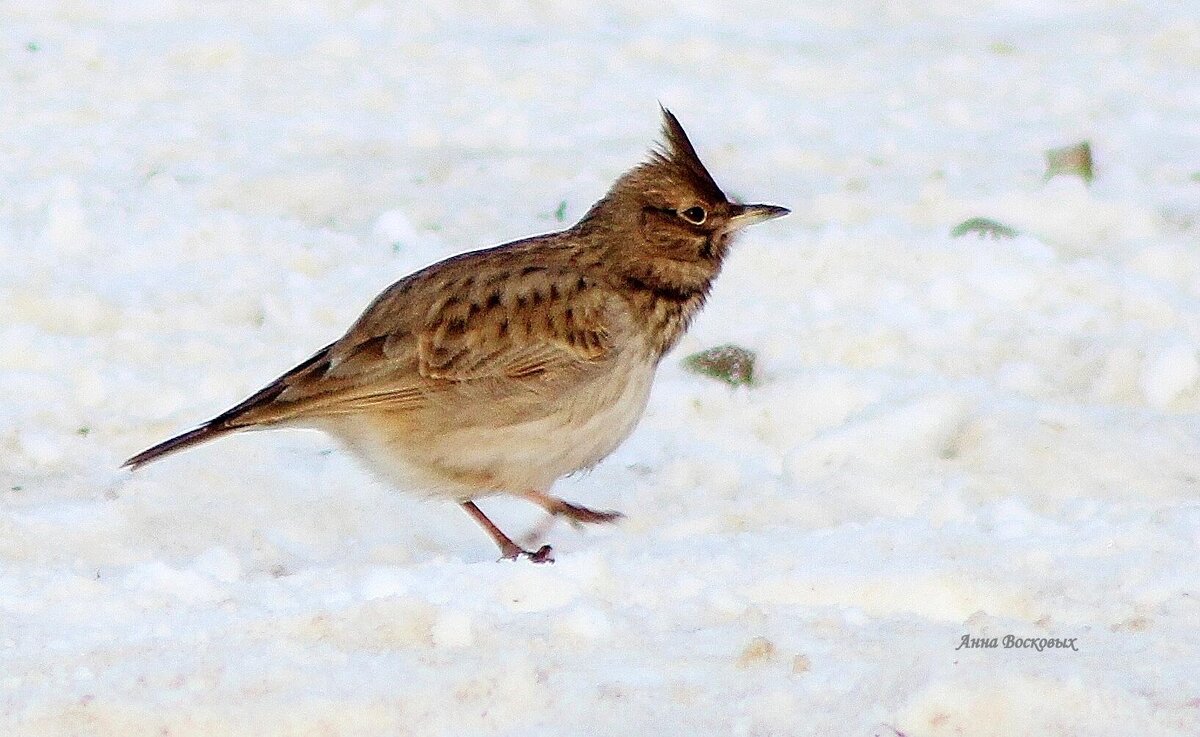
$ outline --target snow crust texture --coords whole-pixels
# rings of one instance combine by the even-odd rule
[[[1178,735],[1200,735],[1200,414],[1200,18],[1192,1],[1050,0],[590,3],[176,2],[15,2],[0,12],[0,714],[2,735],[640,735]],[[792,207],[794,214],[746,233],[694,330],[662,366],[646,416],[631,440],[592,473],[560,481],[558,494],[628,518],[608,530],[551,529],[557,564],[496,563],[494,546],[455,506],[422,501],[377,484],[322,435],[295,431],[234,436],[130,474],[116,468],[124,458],[227,407],[340,334],[383,286],[447,255],[569,225],[657,136],[659,99],[680,116],[717,180],[734,196]],[[728,343],[756,352],[754,385],[734,388],[683,370],[682,356]],[[1045,176],[1045,151],[1089,141],[1096,180]],[[500,526],[518,533],[541,522],[527,504],[485,499]],[[955,225],[979,216],[1015,229],[1016,237],[949,236]],[[1004,647],[1007,636],[1071,641],[1048,649]]]

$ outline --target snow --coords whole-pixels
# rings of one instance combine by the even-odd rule
[[[1173,344],[1149,357],[1139,383],[1147,402],[1152,406],[1159,409],[1166,409],[1181,395],[1193,387],[1200,373],[1200,361],[1198,361],[1195,348],[1186,344]]]
[[[1200,21],[1190,0],[897,2],[441,3],[431,8],[373,2],[189,3],[166,1],[109,4],[8,2],[0,40],[0,582],[0,734],[20,735],[728,734],[733,735],[1200,735],[1200,574],[1200,389]],[[628,515],[611,529],[551,528],[556,564],[496,563],[494,546],[460,510],[386,489],[316,432],[253,433],[222,440],[132,474],[117,469],[124,457],[220,411],[338,335],[384,285],[450,254],[559,227],[577,218],[656,137],[658,99],[678,114],[719,183],[743,199],[788,205],[794,214],[746,233],[693,331],[661,367],[646,416],[632,438],[594,472],[559,482],[561,496]],[[683,370],[683,355],[729,342],[757,352],[756,386],[734,388]],[[1045,150],[1090,140],[1097,179],[1044,178]],[[1077,649],[957,648],[963,637],[998,638],[1076,638]],[[542,521],[525,503],[484,500],[500,527],[521,534]],[[988,217],[1018,230],[1015,239],[948,235],[967,217]]]

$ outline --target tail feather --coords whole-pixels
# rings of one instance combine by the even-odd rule
[[[329,367],[328,355],[335,344],[331,343],[303,362],[240,403],[213,418],[199,427],[162,442],[126,460],[121,466],[136,469],[161,457],[214,439],[229,433],[254,427],[275,425],[295,413],[271,413],[270,409],[277,406],[276,401],[289,387],[292,381],[314,368],[321,374]]]
[[[135,470],[144,465],[171,453],[209,441],[238,429],[218,424],[214,421],[162,442],[135,455],[124,462],[121,466]]]

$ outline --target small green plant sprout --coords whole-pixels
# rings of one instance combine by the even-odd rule
[[[1083,141],[1076,144],[1060,148],[1051,149],[1045,152],[1047,164],[1047,168],[1045,178],[1048,180],[1059,175],[1077,175],[1089,184],[1094,180],[1093,159],[1090,142]]]
[[[567,204],[567,200],[561,200],[554,213],[555,220],[558,222],[563,222],[566,216]]]
[[[981,237],[989,236],[993,238],[1012,238],[1018,235],[1018,231],[1011,227],[985,217],[974,217],[960,223],[951,230],[951,236],[955,238],[961,237],[970,233],[974,233]]]
[[[732,386],[748,386],[753,384],[754,379],[755,353],[732,343],[707,349],[684,358],[684,366],[690,371],[722,381]]]

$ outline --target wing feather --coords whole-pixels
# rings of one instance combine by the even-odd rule
[[[373,409],[401,412],[427,408],[434,396],[447,391],[470,391],[486,384],[488,396],[498,398],[506,392],[523,395],[548,385],[579,380],[588,368],[604,362],[612,353],[611,325],[614,307],[607,291],[574,273],[538,269],[495,285],[487,283],[443,284],[431,300],[419,300],[418,289],[407,289],[402,281],[379,297],[345,336],[222,416],[230,426],[279,423],[309,417],[332,416]]]

